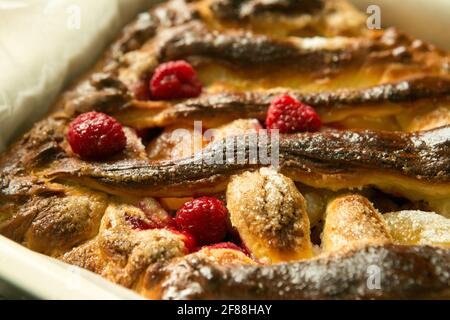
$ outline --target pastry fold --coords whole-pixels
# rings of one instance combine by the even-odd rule
[[[256,118],[264,121],[272,98],[277,95],[286,93],[305,103],[314,106],[324,124],[332,124],[350,117],[362,116],[375,119],[380,117],[393,116],[407,112],[419,112],[438,100],[445,109],[447,116],[443,124],[450,124],[450,78],[438,76],[424,76],[410,79],[382,84],[367,88],[355,89],[343,89],[332,91],[325,91],[318,93],[305,93],[295,90],[280,90],[233,93],[208,94],[202,97],[174,104],[161,101],[132,101],[123,108],[115,112],[111,111],[121,122],[134,127],[147,127],[164,126],[176,124],[191,124],[195,121],[202,121],[203,126],[212,128],[237,119],[248,118]],[[408,130],[407,124],[399,127]]]
[[[242,148],[236,142],[231,146],[222,140],[214,143],[191,157],[172,161],[153,161],[126,160],[107,163],[84,162],[75,158],[67,158],[53,162],[51,166],[39,173],[46,178],[79,182],[112,194],[128,194],[154,196],[190,196],[198,194],[210,194],[224,191],[231,175],[269,165],[272,158],[277,163],[279,171],[293,180],[315,187],[335,190],[373,186],[385,191],[403,195],[414,200],[435,199],[446,199],[450,193],[450,127],[443,127],[432,130],[412,133],[373,131],[329,131],[280,136],[278,147],[272,148],[271,140],[258,138],[257,144],[252,144],[251,136],[237,136],[238,141],[244,142]],[[252,158],[252,149],[267,150],[267,158]],[[231,161],[227,161],[226,154],[233,156]]]
[[[387,244],[354,249],[342,254],[331,255],[309,260],[268,266],[251,266],[243,265],[238,268],[231,266],[222,266],[196,256],[187,256],[168,264],[161,264],[143,281],[147,286],[153,288],[153,297],[165,299],[335,299],[417,299],[450,298],[450,250],[426,246],[406,246]],[[198,290],[184,290],[194,287]],[[209,270],[201,273],[200,270]]]

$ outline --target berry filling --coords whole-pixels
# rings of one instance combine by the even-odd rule
[[[176,234],[183,236],[183,240],[186,248],[187,254],[197,251],[201,248],[218,249],[231,249],[240,251],[249,256],[249,252],[243,245],[241,240],[237,231],[231,228],[227,209],[222,201],[214,197],[210,197],[204,196],[184,203],[178,210],[174,218],[161,207],[159,202],[151,198],[146,198],[140,201],[138,206],[144,213],[147,219],[143,219],[137,216],[125,215],[125,220],[130,224],[132,228],[140,231],[152,229],[166,229]]]
[[[125,220],[130,224],[133,229],[140,230],[144,230],[153,229],[154,227],[149,223],[140,218],[135,216],[125,215]]]
[[[151,98],[164,100],[173,99],[178,99],[195,97],[199,96],[202,90],[202,86],[197,77],[197,73],[191,65],[185,61],[181,60],[177,61],[173,61],[161,64],[156,69],[150,81]]]
[[[171,228],[175,228],[176,224],[172,216],[160,207],[160,204],[156,200],[150,199],[145,199],[139,202],[139,207],[145,214],[149,221],[149,225],[153,228],[164,228],[168,227]]]
[[[171,228],[169,228],[170,231],[176,234],[184,236],[183,242],[184,242],[186,249],[186,250],[188,254],[197,251],[197,243],[196,239],[192,235],[187,232],[178,230]]]
[[[238,231],[234,228],[230,228],[229,232],[225,240],[228,243],[232,243],[236,245],[240,250],[241,251],[248,256],[251,257],[251,255],[250,251],[243,241]]]
[[[67,135],[67,139],[74,153],[78,154],[81,158],[94,160],[106,158],[120,152],[125,148],[127,140],[121,124],[115,119],[103,113],[97,112],[88,112],[80,115],[70,123]]]
[[[320,118],[314,109],[310,106],[299,101],[288,95],[281,95],[273,99],[267,113],[266,124],[268,129],[278,129],[280,133],[304,132],[307,131],[313,132],[319,130],[322,124]]]

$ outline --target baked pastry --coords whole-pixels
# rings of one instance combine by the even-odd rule
[[[0,158],[0,233],[31,249],[90,270],[152,299],[198,299],[221,298],[278,299],[450,298],[450,54],[393,29],[366,30],[364,16],[342,0],[198,0],[172,0],[143,13],[127,27],[93,70],[64,94],[49,115],[15,143]],[[308,114],[307,126],[316,121],[315,131],[265,135],[253,145],[275,156],[276,163],[253,160],[250,146],[252,139],[260,133],[269,110],[279,95]],[[87,133],[82,121],[94,121],[101,116],[100,132],[106,122],[112,124],[105,133],[110,144],[92,139],[82,145],[72,142]],[[218,128],[209,140],[201,134],[194,144],[184,141],[179,132],[196,135],[195,121],[201,121],[205,129]],[[102,145],[109,157],[98,159],[89,144]],[[223,159],[226,154],[236,161],[214,162],[209,159]],[[193,242],[198,240],[206,246],[194,250]],[[231,221],[224,230],[224,211]],[[201,227],[185,222],[197,218]],[[227,239],[235,243],[212,244]],[[171,67],[179,72],[166,76]]]

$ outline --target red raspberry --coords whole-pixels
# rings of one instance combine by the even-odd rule
[[[280,133],[302,132],[307,131],[315,131],[319,130],[321,126],[321,122],[320,118],[316,112],[312,107],[297,100],[288,95],[281,95],[273,99],[267,113],[266,124],[268,129],[279,129]]]
[[[184,239],[183,239],[186,249],[187,253],[191,253],[197,251],[197,242],[193,236],[189,233],[184,231],[180,231],[172,228],[169,228],[167,229],[176,234],[184,236]]]
[[[244,252],[243,248],[242,248],[231,242],[222,242],[220,243],[219,243],[202,247],[202,248],[215,249],[228,249],[237,250],[246,254],[248,253]]]
[[[89,112],[80,115],[70,123],[67,138],[72,150],[82,158],[89,159],[101,159],[117,153],[124,149],[126,145],[126,138],[121,124],[113,118],[103,113],[95,112]]]
[[[163,63],[157,67],[150,81],[151,94],[153,98],[160,99],[177,99],[195,97],[199,96],[202,90],[202,86],[199,80],[198,80],[196,72],[190,64],[182,60]]]
[[[175,219],[178,229],[186,231],[193,235],[200,244],[205,244],[219,242],[223,240],[229,227],[228,212],[223,203],[223,202],[213,197],[201,197],[185,203],[177,212]]]

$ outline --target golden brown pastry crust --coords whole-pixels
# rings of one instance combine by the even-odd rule
[[[126,127],[127,149],[105,163],[83,162],[73,155],[65,139],[65,131],[70,120],[80,113],[93,110],[109,113],[129,127],[190,126],[193,120],[202,120],[206,127],[223,125],[237,119],[264,119],[270,99],[278,93],[288,93],[316,107],[328,129],[321,132],[280,137],[280,171],[294,189],[292,180],[312,187],[333,190],[373,187],[416,201],[428,201],[433,210],[439,211],[443,202],[449,198],[450,150],[450,55],[394,29],[379,31],[365,31],[363,16],[342,0],[277,1],[204,0],[194,1],[172,0],[142,14],[128,26],[92,72],[64,94],[46,119],[42,120],[0,157],[0,233],[35,250],[91,270],[151,298],[177,299],[184,298],[310,299],[333,298],[450,298],[450,249],[425,246],[404,246],[389,244],[387,235],[378,243],[368,243],[298,262],[262,265],[239,252],[226,249],[205,249],[187,256],[182,237],[167,230],[134,230],[126,220],[130,215],[147,219],[138,202],[144,196],[178,197],[223,192],[234,174],[254,175],[261,166],[247,164],[198,167],[195,163],[196,155],[181,161],[160,151],[154,158],[171,160],[154,163],[134,130]],[[133,87],[146,80],[158,64],[175,59],[187,59],[197,70],[205,88],[201,97],[182,101],[142,101],[136,98]],[[367,284],[367,268],[378,265],[383,275],[382,287],[372,291]],[[293,192],[299,216],[305,222],[303,197]],[[217,153],[224,145],[217,139],[200,157]],[[352,194],[359,200],[372,218],[378,216],[366,200]],[[238,204],[232,204],[232,211],[240,211]],[[161,203],[175,203],[169,199],[163,199]]]
[[[409,133],[376,131],[330,131],[289,135],[281,136],[279,142],[279,170],[291,179],[316,187],[335,190],[373,185],[388,191],[393,187],[398,192],[417,199],[433,198],[445,199],[449,193],[450,170],[450,161],[449,126],[427,131]],[[259,168],[265,164],[251,162],[248,148],[243,150],[242,161],[222,164],[211,163],[208,159],[216,159],[229,151],[223,140],[212,143],[199,153],[185,159],[156,162],[124,159],[109,163],[89,163],[73,158],[67,158],[53,162],[49,169],[43,170],[42,175],[47,178],[80,181],[94,188],[116,194],[137,194],[151,196],[190,196],[199,192],[208,193],[217,193],[224,190],[231,175]],[[258,145],[266,147],[270,157],[271,153],[271,141],[258,140]],[[236,158],[240,149],[234,144],[231,154]],[[247,142],[250,136],[241,136]]]

